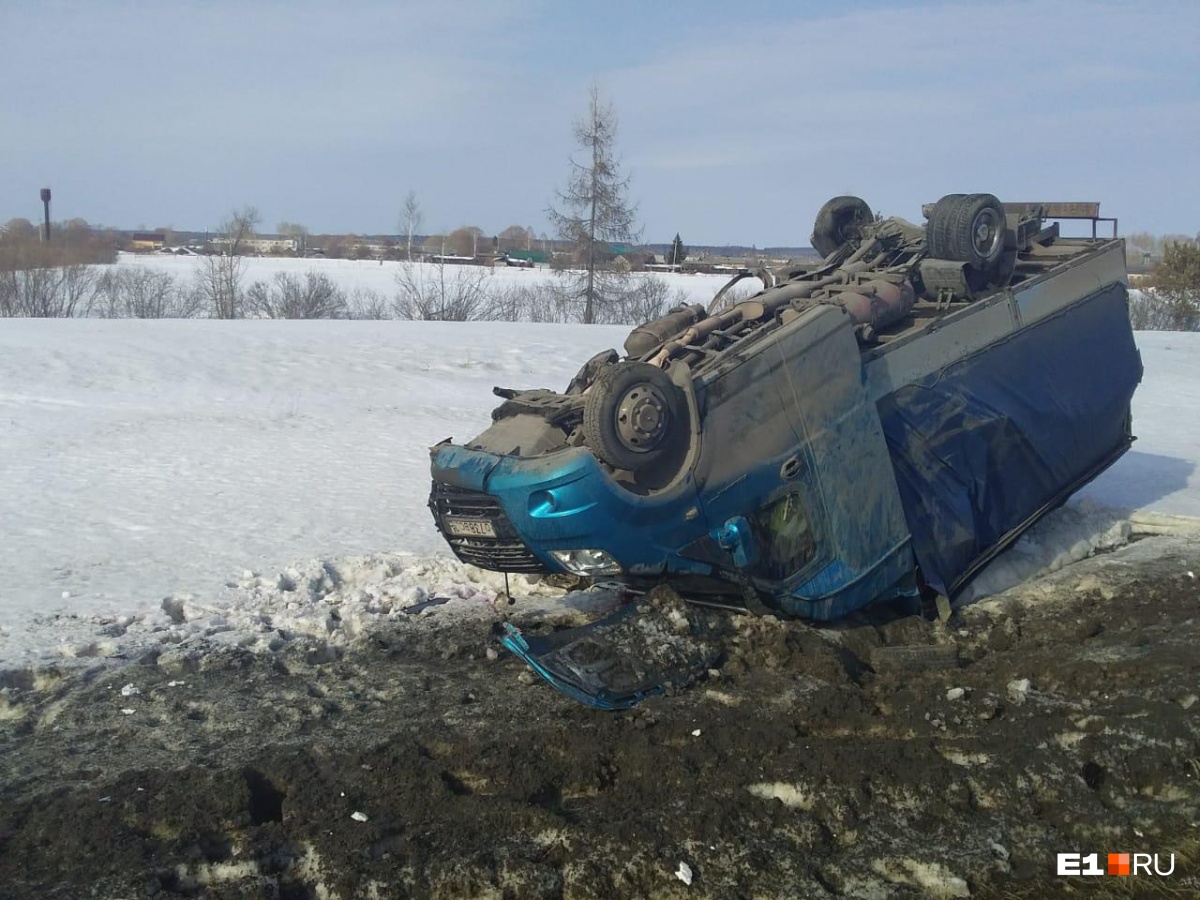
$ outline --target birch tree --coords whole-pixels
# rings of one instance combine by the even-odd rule
[[[400,223],[401,231],[406,236],[406,259],[412,260],[412,244],[414,235],[421,227],[423,219],[423,214],[415,191],[410,189],[406,195]]]
[[[221,226],[221,254],[207,257],[202,261],[197,272],[197,288],[206,300],[211,318],[232,319],[244,316],[241,255],[245,247],[245,240],[253,236],[255,229],[261,220],[258,210],[252,206],[246,206],[230,214]]]

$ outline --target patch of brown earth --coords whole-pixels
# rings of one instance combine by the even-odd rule
[[[1058,575],[1040,595],[1032,588],[965,610],[944,626],[917,618],[865,618],[828,628],[745,617],[730,621],[718,668],[687,691],[652,700],[629,713],[597,713],[557,694],[505,653],[489,660],[493,640],[480,625],[401,627],[339,657],[318,647],[267,657],[228,647],[75,673],[11,676],[0,700],[0,897],[497,897],[1025,897],[1084,891],[1095,883],[1053,876],[1058,851],[1177,853],[1172,877],[1119,879],[1126,896],[1188,896],[1200,892],[1200,586],[1185,573],[1200,571],[1197,545],[1177,542],[1160,551]],[[955,645],[959,667],[876,672],[877,647]]]

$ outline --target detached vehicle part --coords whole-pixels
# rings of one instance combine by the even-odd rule
[[[437,527],[462,561],[507,573],[571,573],[618,581],[637,592],[665,584],[690,600],[827,621],[874,603],[913,598],[919,584],[952,599],[998,552],[1126,452],[1132,441],[1130,401],[1143,372],[1129,320],[1124,245],[1116,236],[1116,221],[1099,217],[1099,204],[1002,203],[990,194],[953,194],[925,207],[923,227],[898,218],[877,218],[861,198],[835,197],[819,211],[813,232],[818,264],[741,272],[734,279],[759,278],[764,288],[749,299],[728,303],[728,284],[708,307],[684,306],[633,330],[621,355],[613,349],[593,356],[564,391],[495,389],[504,402],[493,413],[493,425],[465,445],[447,441],[431,448],[433,491],[429,500]],[[621,691],[597,685],[604,665],[590,665],[589,688],[609,708],[620,704]],[[1090,220],[1092,237],[1061,237],[1059,221]],[[1112,238],[1095,236],[1098,222],[1113,222]],[[538,651],[505,641],[534,663]]]

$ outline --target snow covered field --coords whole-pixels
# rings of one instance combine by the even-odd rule
[[[242,261],[244,282],[248,285],[256,281],[270,281],[277,273],[284,272],[299,276],[311,270],[325,274],[350,296],[355,290],[372,291],[388,299],[396,292],[395,276],[404,264],[396,261],[274,258],[270,257],[244,257]],[[201,260],[195,257],[158,254],[140,255],[121,253],[117,267],[146,268],[167,273],[182,282],[191,280]],[[654,276],[667,282],[672,290],[683,290],[690,302],[707,304],[728,279],[726,275],[659,273]],[[499,268],[484,270],[496,288],[551,280],[557,277],[550,269]],[[478,275],[479,267],[448,265],[444,269],[449,278],[463,274]],[[430,270],[438,268],[430,264],[415,263]]]
[[[429,486],[427,446],[449,436],[469,438],[489,422],[493,386],[562,387],[585,358],[624,339],[625,328],[487,323],[7,320],[0,328],[0,663],[10,664],[50,654],[102,655],[122,636],[178,641],[202,634],[269,643],[281,627],[314,633],[351,632],[375,617],[394,615],[437,594],[482,609],[501,583],[497,577],[465,569],[449,559],[424,506]],[[1068,507],[1040,525],[980,580],[991,591],[1035,567],[1072,558],[1125,533],[1110,505],[1200,517],[1200,335],[1138,334],[1147,375],[1134,401],[1136,447]]]

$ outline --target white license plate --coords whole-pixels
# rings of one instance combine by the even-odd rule
[[[446,517],[445,522],[447,531],[452,535],[457,536],[487,537],[496,538],[496,533],[491,522],[479,520]]]

